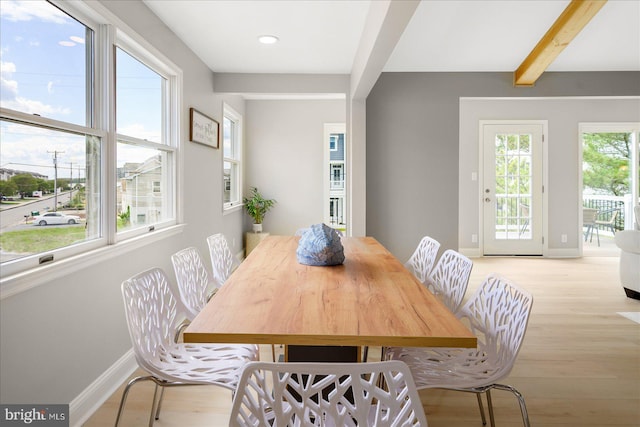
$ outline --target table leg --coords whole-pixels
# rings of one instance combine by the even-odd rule
[[[292,362],[332,362],[336,363],[361,362],[361,347],[357,346],[313,346],[287,345],[285,349],[285,361]]]

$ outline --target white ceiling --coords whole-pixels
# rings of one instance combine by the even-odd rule
[[[144,0],[145,4],[171,29],[215,72],[242,73],[350,73],[366,22],[371,0]],[[520,0],[514,1],[458,0],[422,0],[385,66],[383,71],[514,71],[521,63],[568,4],[569,0]],[[640,0],[609,0],[587,26],[549,67],[548,71],[640,71]],[[260,45],[256,38],[264,33],[279,36],[280,42],[274,45]]]

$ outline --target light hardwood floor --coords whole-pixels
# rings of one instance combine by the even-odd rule
[[[640,325],[616,313],[621,312],[640,312],[640,302],[626,298],[618,280],[618,257],[588,257],[577,259],[542,259],[514,257],[474,259],[474,266],[467,295],[473,292],[487,274],[497,272],[529,290],[534,296],[532,313],[524,343],[513,371],[504,382],[518,388],[526,399],[532,427],[640,426]],[[161,417],[155,426],[227,426],[231,402],[230,391],[210,386],[167,388]],[[420,391],[430,427],[482,426],[475,397],[471,394],[438,390]],[[151,384],[138,384],[131,390],[121,426],[144,426],[147,422],[153,388]],[[521,427],[522,423],[517,400],[509,392],[493,391],[493,397],[497,427]],[[84,424],[88,427],[113,426],[121,393],[122,387]],[[262,346],[261,351],[263,360],[271,360],[271,346]],[[371,349],[370,360],[379,359],[379,349]]]

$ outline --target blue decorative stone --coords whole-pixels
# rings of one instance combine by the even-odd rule
[[[326,266],[339,265],[343,263],[345,258],[343,245],[342,245],[339,234],[332,228],[324,224],[314,224],[308,230],[304,232],[300,238],[297,250],[297,259],[300,264],[316,266]]]

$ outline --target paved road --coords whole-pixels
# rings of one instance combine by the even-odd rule
[[[41,214],[49,210],[53,209],[55,197],[52,195],[14,205],[2,205],[0,212],[0,232],[11,231],[35,227],[31,223],[27,224],[25,220],[25,216],[31,216],[31,211],[39,211]],[[19,254],[7,253],[0,248],[0,262],[4,262],[24,256],[26,254]],[[58,195],[59,207],[71,197],[68,191]],[[64,225],[58,226],[54,225],[49,227],[71,227],[68,225]],[[81,224],[76,226],[85,226]]]
[[[31,211],[39,211],[41,214],[49,210],[53,210],[54,204],[54,196],[52,195],[31,201],[14,205],[3,205],[0,214],[0,231],[7,231],[17,226],[25,224],[25,216],[31,216]],[[70,197],[69,192],[66,192],[58,195],[58,203],[60,208],[62,203],[68,201]]]

